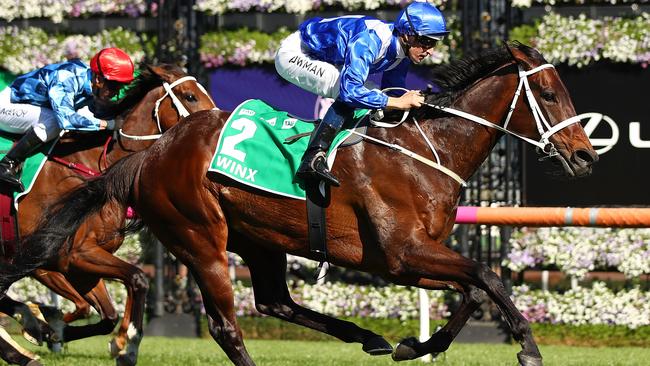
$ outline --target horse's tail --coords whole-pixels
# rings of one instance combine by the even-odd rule
[[[87,218],[98,211],[111,202],[116,202],[126,207],[129,201],[133,184],[145,155],[143,151],[125,158],[112,165],[105,173],[88,181],[64,196],[51,206],[46,209],[36,230],[22,240],[12,263],[0,264],[0,298],[4,294],[11,284],[28,275],[34,270],[51,262],[60,255],[63,255],[62,250],[64,243],[70,243],[65,252],[69,251],[76,231]]]

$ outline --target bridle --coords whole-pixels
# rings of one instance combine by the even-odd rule
[[[440,106],[428,103],[422,103],[425,105],[452,114],[456,115],[482,125],[493,128],[518,138],[526,142],[535,146],[547,155],[546,158],[556,157],[559,154],[553,143],[550,141],[550,137],[565,128],[573,124],[580,122],[583,116],[581,115],[571,117],[552,126],[548,122],[544,116],[531,90],[527,77],[548,68],[554,68],[553,64],[544,64],[527,71],[523,70],[519,63],[518,66],[519,83],[516,89],[505,120],[503,127],[479,117],[453,108]],[[532,112],[540,138],[539,141],[534,140],[507,129],[509,123],[522,90],[524,89],[527,100]]]
[[[471,121],[487,127],[493,128],[505,133],[509,134],[535,146],[546,155],[543,159],[555,157],[560,154],[550,139],[554,134],[571,125],[580,122],[585,116],[584,114],[571,117],[552,126],[548,122],[544,116],[530,88],[528,76],[549,68],[554,68],[553,64],[544,64],[527,71],[523,70],[521,65],[517,63],[519,82],[508,111],[503,127],[478,116],[456,109],[428,103],[421,104]],[[523,89],[534,118],[540,137],[539,142],[507,129],[509,123],[521,93]],[[467,182],[451,170],[441,165],[439,157],[433,146],[420,127],[417,120],[413,118],[416,126],[435,156],[437,163],[416,153],[395,144],[391,144],[351,130],[365,139],[382,144],[407,155],[432,167],[449,176],[463,186],[467,186]],[[381,127],[396,127],[406,119],[407,111],[399,123],[389,125],[371,120],[371,123]],[[390,88],[397,89],[408,90],[401,88]]]
[[[162,86],[165,90],[164,95],[157,100],[155,104],[154,115],[156,119],[156,123],[158,128],[159,134],[138,136],[125,134],[121,128],[118,133],[123,137],[134,140],[154,140],[160,138],[163,132],[161,126],[159,115],[159,108],[161,103],[165,98],[170,97],[180,117],[186,117],[190,114],[186,108],[172,90],[180,84],[189,81],[194,81],[201,92],[203,92],[212,102],[212,99],[203,86],[192,76],[185,76],[171,83],[163,82]],[[214,109],[218,109],[215,105]]]

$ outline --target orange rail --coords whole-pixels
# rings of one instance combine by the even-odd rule
[[[456,223],[517,226],[583,226],[606,227],[650,227],[650,208],[577,208],[545,207],[472,207],[462,206],[458,208]]]

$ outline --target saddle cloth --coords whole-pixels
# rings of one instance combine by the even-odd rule
[[[25,191],[20,193],[15,192],[13,197],[14,205],[17,211],[19,198],[29,193],[32,188],[35,181],[43,166],[47,160],[48,155],[51,151],[58,139],[56,139],[51,142],[46,144],[34,154],[28,158],[23,165],[21,179],[25,188]],[[15,140],[21,136],[0,132],[0,159],[4,157],[11,148]]]
[[[302,182],[293,179],[309,141],[309,137],[315,126],[314,121],[301,120],[283,111],[278,110],[263,101],[254,99],[245,101],[235,109],[222,129],[212,161],[208,170],[222,174],[238,182],[278,195],[305,200],[305,192]],[[332,144],[328,159],[331,167],[335,157],[335,150],[353,133],[348,129],[362,124],[367,120],[368,110],[357,110],[352,120],[347,122]],[[301,134],[305,136],[295,139],[290,138]]]

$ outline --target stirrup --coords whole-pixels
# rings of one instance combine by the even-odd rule
[[[2,175],[0,173],[0,184],[7,185],[14,191],[19,192],[24,192],[25,189],[23,184],[20,179],[12,176]]]
[[[330,171],[327,165],[325,158],[325,153],[321,154],[317,154],[312,161],[310,165],[317,177],[321,178],[331,185],[336,187],[340,187],[340,182]]]
[[[11,189],[18,192],[24,192],[24,186],[19,177],[21,170],[19,165],[14,162],[2,161],[0,164],[0,184],[8,185]]]

